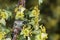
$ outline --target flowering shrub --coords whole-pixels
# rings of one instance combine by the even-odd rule
[[[16,15],[15,15],[15,20],[20,20],[25,22],[25,24],[23,24],[22,28],[21,28],[21,32],[18,32],[19,33],[16,38],[17,38],[17,40],[24,40],[24,39],[33,40],[34,39],[34,40],[44,40],[47,39],[47,33],[46,33],[46,28],[44,26],[39,24],[40,21],[41,21],[40,19],[42,18],[39,17],[40,16],[40,10],[38,9],[38,6],[35,6],[32,11],[30,11],[28,10],[27,12],[23,12],[27,10],[24,7],[20,5],[19,7],[17,7],[17,9],[15,9],[15,13]],[[7,37],[7,38],[5,38],[6,34],[8,34],[10,32],[10,36],[11,36],[11,33],[12,33],[11,29],[5,27],[6,26],[6,20],[8,20],[9,17],[12,16],[12,13],[8,11],[5,10],[2,10],[0,9],[0,13],[1,15],[0,15],[0,28],[2,28],[1,30],[3,31],[0,31],[0,40],[5,39],[8,40],[8,39],[11,40],[12,39],[12,37]],[[17,26],[13,28],[19,28]],[[15,31],[14,32],[17,31],[18,29],[15,29]],[[34,38],[30,38],[34,36]],[[18,24],[18,21],[17,24],[14,25],[17,25]],[[3,27],[2,25],[4,25]],[[10,13],[10,15],[9,14]],[[4,33],[2,34],[2,33]],[[26,22],[25,22],[26,21]],[[11,31],[11,32],[10,31]],[[15,35],[16,35],[16,34]]]
[[[40,9],[39,11],[38,6],[36,6],[30,11],[25,8],[21,5],[17,6],[19,7],[16,7],[14,12],[15,12],[14,16],[12,14],[12,12],[2,9],[0,9],[0,29],[1,27],[0,32],[0,40],[45,40],[49,37],[47,37],[48,34],[46,32],[46,28],[42,25],[44,24],[40,25],[39,23],[42,19],[40,17]],[[8,29],[6,24],[7,22],[5,21],[10,19],[10,17],[14,17],[15,20],[14,19],[14,24],[12,23],[13,25],[12,30],[9,26]]]

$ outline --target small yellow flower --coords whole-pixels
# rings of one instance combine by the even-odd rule
[[[29,31],[26,27],[26,29],[24,29],[23,34],[24,32],[24,36],[29,36]]]
[[[6,19],[6,16],[5,12],[1,12],[1,17],[4,19]]]
[[[34,16],[38,15],[37,14],[36,10],[33,10],[31,15]]]
[[[38,21],[39,23],[39,19],[36,17],[37,18],[33,18],[31,21],[31,24],[35,25],[39,25]]]
[[[41,39],[47,39],[48,37],[47,38],[47,33],[41,33]]]
[[[47,38],[47,34],[45,33],[41,33],[37,35],[36,36],[36,40],[46,40]]]
[[[38,26],[42,29],[39,30],[39,32],[36,36],[36,40],[46,40],[48,38],[48,34],[46,32],[46,28],[42,25]]]
[[[41,24],[40,29],[41,27],[41,32],[46,33],[46,29],[44,25],[43,27]]]
[[[30,27],[24,28],[25,27],[27,26],[24,26],[22,30],[21,34],[25,35],[23,36],[25,37],[31,35],[32,32],[31,31],[29,28]]]
[[[39,7],[34,7],[34,10],[33,8],[31,16],[38,17],[39,16],[39,12],[40,12],[38,8]]]
[[[5,11],[1,11],[0,16],[0,17],[4,19],[8,19],[8,13]]]
[[[46,32],[46,28],[44,26],[42,29],[42,32],[46,33],[44,32]]]
[[[35,40],[41,40],[41,35],[37,35]]]
[[[0,40],[2,40],[3,36],[3,33],[0,32]]]
[[[15,18],[18,19],[23,19],[24,17],[24,13],[22,13],[19,11],[18,11]]]
[[[29,30],[26,28],[22,30],[22,35],[23,33],[24,37],[29,36]]]
[[[3,40],[1,39],[5,37],[3,36],[7,33],[3,32],[0,32],[0,40]]]

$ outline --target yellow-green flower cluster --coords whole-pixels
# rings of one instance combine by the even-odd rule
[[[22,31],[21,30],[21,35],[24,35],[24,37],[28,37],[32,35],[31,29],[29,25],[29,27],[26,27],[26,25],[24,25]]]
[[[47,39],[47,36],[48,34],[46,33],[46,28],[43,25],[39,25],[39,22],[40,22],[40,18],[39,18],[40,16],[39,15],[40,15],[40,13],[39,14],[40,10],[38,9],[38,6],[35,6],[34,9],[31,11],[31,14],[29,14],[29,17],[34,17],[29,21],[29,23],[27,24],[28,26],[26,27],[26,25],[23,26],[23,29],[21,31],[20,35],[23,35],[24,37],[29,37],[29,40],[31,35],[33,36],[32,34],[35,34],[36,36],[35,36],[35,40],[46,40]],[[29,27],[29,24],[31,24]],[[31,29],[33,28],[34,30]],[[31,26],[31,25],[33,25]],[[31,27],[33,27],[31,28]],[[21,17],[22,18],[22,17]],[[39,29],[40,28],[40,29]]]
[[[3,39],[6,33],[4,32],[0,32],[0,40],[2,40],[2,37]]]
[[[5,33],[6,35],[9,31],[6,27],[5,29],[6,25],[6,20],[8,20],[8,19],[11,15],[12,14],[8,11],[4,9],[0,9],[0,40],[1,40],[5,37]]]
[[[40,19],[39,17],[40,13],[40,9],[39,11],[38,6],[35,6],[33,10],[31,12],[30,17],[34,17],[31,19],[30,25],[31,24],[36,28],[38,28]]]
[[[39,22],[40,22],[40,10],[38,9],[38,6],[35,6],[32,11],[31,11],[28,10],[28,12],[30,12],[30,13],[28,13],[28,15],[27,15],[27,13],[24,13],[25,9],[21,4],[19,7],[16,7],[15,12],[17,14],[15,15],[15,21],[16,19],[19,20],[19,19],[22,19],[22,21],[26,21],[24,19],[26,19],[27,20],[27,23],[26,24],[23,24],[24,25],[22,29],[20,35],[23,35],[25,39],[27,36],[29,40],[30,40],[31,36],[34,36],[35,35],[35,40],[46,40],[47,39],[47,36],[48,34],[46,33],[46,28],[44,26],[41,25],[39,25]],[[9,18],[9,15],[11,16],[11,14],[8,14],[9,12],[5,10],[0,10],[0,23],[6,25],[6,23],[5,20],[7,20]],[[2,38],[4,38],[4,36],[7,32],[5,33],[5,31],[2,32],[2,31],[0,32],[0,40],[2,40]],[[30,17],[33,17],[31,19],[29,19]],[[27,16],[28,18],[24,17]],[[33,34],[35,34],[33,35]],[[28,16],[29,16],[29,17]],[[8,32],[9,32],[9,31]]]
[[[0,18],[7,19],[8,19],[8,14],[4,9],[0,9]]]
[[[40,29],[41,27],[40,32],[40,33],[36,35],[36,40],[46,40],[48,38],[48,34],[46,33],[46,29],[43,25],[43,28],[41,24]]]
[[[15,15],[14,16],[11,14],[12,13],[6,10],[3,9],[0,9],[0,28],[2,29],[0,30],[0,40],[2,40],[5,37],[5,34],[6,34],[11,31],[5,28],[2,27],[1,24],[5,25],[6,26],[6,21],[5,20],[8,20],[8,19],[10,16],[15,17],[15,20],[18,20],[21,19],[21,21],[25,21],[26,20],[27,22],[25,24],[23,24],[23,28],[22,27],[20,31],[21,31],[20,35],[22,35],[23,36],[23,38],[26,38],[27,36],[28,40],[31,40],[31,38],[32,36],[35,36],[35,38],[34,38],[35,40],[46,40],[48,37],[47,38],[48,34],[46,33],[46,28],[42,25],[39,24],[41,18],[40,18],[40,10],[38,9],[38,6],[35,6],[32,11],[30,11],[28,10],[26,11],[26,9],[22,5],[19,5],[18,7],[15,8],[14,12],[15,12]],[[11,38],[5,38],[6,40],[11,40]],[[8,32],[5,32],[5,30]],[[26,14],[25,11],[26,11]],[[30,19],[30,18],[32,18]],[[18,24],[18,22],[17,23]],[[15,25],[17,25],[15,24]],[[3,30],[1,31],[1,30]],[[33,34],[35,34],[33,35]],[[18,25],[19,26],[19,25]],[[17,26],[16,26],[17,27]],[[20,27],[19,27],[20,28]],[[20,40],[20,39],[19,40]]]
[[[1,24],[5,26],[6,26],[6,21],[4,20],[8,20],[8,18],[12,16],[12,13],[11,12],[4,9],[0,9],[0,24]]]
[[[0,18],[2,18],[6,20],[11,16],[12,16],[12,13],[9,11],[4,9],[0,9]]]
[[[40,13],[39,14],[40,10],[39,11],[38,6],[35,6],[30,15],[30,16],[34,17],[38,17]]]
[[[23,19],[24,17],[24,13],[21,13],[19,10],[16,14],[15,18],[18,19]]]
[[[15,12],[16,14],[15,19],[24,19],[24,12],[25,8],[21,5],[20,6],[15,8]]]

